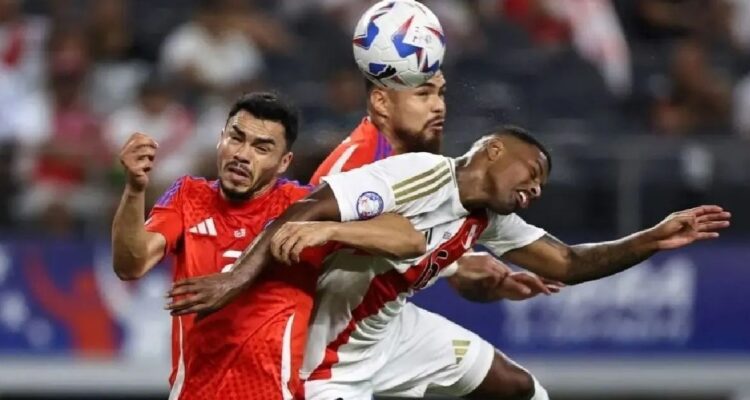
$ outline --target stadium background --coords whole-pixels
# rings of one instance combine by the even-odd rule
[[[544,198],[523,216],[568,241],[608,239],[653,224],[671,211],[704,202],[720,204],[734,212],[733,226],[720,241],[662,255],[614,278],[566,289],[562,295],[525,302],[472,306],[439,284],[417,297],[419,303],[473,329],[528,366],[557,399],[709,399],[746,400],[750,398],[750,245],[750,2],[743,0],[435,0],[426,2],[440,18],[449,39],[444,71],[449,82],[444,152],[458,156],[478,135],[501,123],[515,123],[536,132],[552,149],[555,167]],[[119,283],[109,266],[109,225],[124,179],[114,156],[129,133],[139,130],[153,135],[161,143],[150,195],[152,199],[175,178],[186,173],[210,176],[214,173],[214,148],[230,103],[237,94],[250,89],[273,89],[290,96],[301,108],[304,120],[291,177],[305,181],[322,158],[355,126],[364,113],[364,85],[351,59],[350,36],[355,20],[370,2],[354,0],[179,0],[0,0],[0,315],[0,398],[165,398],[169,348],[169,319],[161,308],[169,273],[162,267],[139,283]]]

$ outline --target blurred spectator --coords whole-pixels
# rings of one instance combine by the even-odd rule
[[[102,200],[100,189],[94,188],[91,179],[109,163],[108,153],[101,139],[98,117],[92,112],[85,96],[85,86],[90,60],[88,43],[84,31],[70,28],[54,32],[49,43],[49,92],[42,95],[43,100],[37,110],[36,117],[43,120],[46,128],[36,142],[26,141],[32,153],[34,164],[25,182],[26,191],[22,196],[19,206],[23,217],[37,219],[42,229],[54,226],[58,232],[70,232],[75,226],[67,225],[63,228],[60,221],[70,221],[95,215]],[[46,215],[54,216],[57,224],[48,224],[36,218]]]
[[[263,69],[263,57],[251,39],[230,22],[234,19],[231,9],[224,0],[201,0],[193,20],[184,24],[168,36],[162,47],[160,64],[165,77],[175,78],[194,94],[214,94],[223,95],[229,90],[258,78]]]
[[[529,33],[536,44],[545,47],[557,47],[569,43],[571,35],[569,24],[565,20],[561,10],[556,2],[543,0],[505,0],[500,2],[503,11],[508,19],[524,27]]]
[[[633,19],[635,36],[637,40],[658,40],[673,39],[688,36],[699,36],[704,39],[713,38],[727,38],[729,9],[725,0],[636,0],[633,4],[635,8],[635,14]]]
[[[671,76],[671,90],[656,102],[653,112],[654,124],[657,131],[667,134],[682,134],[699,132],[710,133],[728,128],[729,115],[731,102],[729,82],[724,77],[719,75],[709,64],[705,48],[698,40],[685,40],[677,45],[672,55]]]
[[[631,70],[630,55],[624,34],[614,8],[610,0],[560,0],[557,4],[562,7],[565,17],[570,24],[573,36],[573,43],[576,50],[584,59],[596,66],[602,75],[611,93],[621,98],[625,97],[630,93],[631,85]]]
[[[731,10],[729,13],[731,32],[732,38],[736,46],[744,52],[750,52],[750,24],[747,22],[750,21],[750,2],[746,0],[727,0]]]
[[[28,17],[21,13],[21,0],[0,0],[0,146],[6,146],[6,151],[12,152],[13,143],[32,137],[38,136],[43,128],[40,125],[40,119],[36,117],[39,100],[32,95],[41,89],[44,81],[45,53],[44,48],[48,29],[46,20],[41,17]]]
[[[526,30],[536,45],[545,50],[553,50],[555,55],[561,55],[567,47],[572,47],[580,57],[597,68],[612,95],[622,98],[629,94],[631,87],[631,71],[630,54],[623,30],[611,0],[505,0],[498,3],[502,11],[508,19]],[[484,12],[492,11],[486,4],[480,9]]]
[[[90,14],[87,29],[87,34],[91,44],[91,51],[94,62],[91,74],[91,103],[99,114],[106,114],[130,102],[135,98],[139,84],[145,79],[149,71],[144,62],[132,58],[135,45],[131,31],[128,27],[128,9],[126,0],[98,0],[91,3],[92,10]]]
[[[734,89],[733,120],[734,128],[737,133],[746,139],[750,139],[750,74],[740,81]]]
[[[351,35],[357,22],[361,16],[371,6],[376,2],[369,0],[311,0],[302,2],[297,0],[283,0],[282,9],[289,18],[302,19],[307,18],[310,14],[319,13],[325,15],[341,29]]]
[[[141,86],[137,100],[117,111],[108,119],[105,129],[105,137],[111,153],[117,153],[130,135],[136,132],[147,133],[159,143],[159,147],[157,155],[157,166],[151,175],[154,185],[158,187],[166,187],[179,176],[195,172],[193,167],[196,159],[193,155],[194,129],[194,123],[189,111],[174,99],[168,87],[158,80],[150,80]]]
[[[47,33],[47,21],[41,17],[28,17],[21,13],[21,0],[0,0],[0,76],[11,81],[13,85],[4,87],[4,90],[12,90],[19,95],[37,89],[42,81],[44,62],[44,45]]]
[[[363,116],[365,105],[366,94],[364,80],[358,69],[339,69],[329,77],[327,85],[327,102],[335,118],[341,121],[345,128],[356,125]]]
[[[286,24],[271,14],[265,12],[253,2],[241,0],[223,0],[227,9],[227,24],[231,25],[234,29],[240,32],[244,32],[253,43],[265,53],[270,53],[287,54],[293,51],[295,41],[292,35],[288,30]]]
[[[439,20],[446,36],[451,38],[451,50],[450,57],[445,58],[444,63],[453,63],[457,61],[456,59],[467,53],[475,53],[485,47],[486,41],[484,35],[476,21],[477,16],[472,8],[470,3],[462,0],[428,0],[423,2],[435,13]]]

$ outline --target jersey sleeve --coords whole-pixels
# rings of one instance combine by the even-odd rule
[[[300,254],[300,263],[319,269],[322,267],[323,263],[328,256],[337,250],[343,248],[342,244],[335,242],[328,242],[327,244],[305,248]]]
[[[145,224],[147,231],[159,233],[166,239],[166,248],[165,253],[173,253],[177,247],[183,235],[183,227],[182,200],[186,177],[182,177],[173,183],[157,201],[153,207]]]
[[[490,215],[490,223],[478,240],[478,243],[484,245],[498,257],[509,251],[526,246],[541,238],[546,232],[545,230],[525,222],[522,218],[515,214],[503,215],[499,215],[488,211]]]
[[[375,148],[362,141],[350,141],[341,144],[324,160],[315,172],[310,180],[310,184],[315,186],[319,185],[324,177],[355,169],[373,162],[375,158]]]
[[[458,198],[458,190],[456,185],[452,161],[447,157],[426,153],[411,153],[391,157],[357,169],[323,178],[331,188],[338,204],[342,221],[360,220],[368,219],[387,212],[398,213],[408,218],[423,213],[433,211],[446,202],[451,202]]]

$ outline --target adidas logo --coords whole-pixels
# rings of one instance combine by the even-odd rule
[[[217,232],[214,223],[213,218],[209,218],[196,225],[189,229],[190,233],[215,237],[217,236]]]
[[[459,364],[464,357],[468,351],[469,347],[471,343],[469,340],[452,340],[453,345],[456,364]]]

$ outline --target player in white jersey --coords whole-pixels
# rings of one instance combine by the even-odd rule
[[[326,259],[316,295],[316,311],[309,332],[301,378],[306,379],[304,399],[368,399],[374,394],[407,397],[421,397],[428,394],[466,395],[478,387],[492,364],[494,348],[475,334],[442,317],[408,303],[407,298],[432,284],[437,278],[454,273],[456,260],[477,243],[485,245],[498,255],[529,244],[544,236],[544,230],[527,224],[515,214],[499,215],[483,208],[470,212],[462,205],[453,159],[427,153],[410,153],[373,166],[323,178],[335,194],[342,220],[356,220],[376,215],[384,211],[403,213],[428,238],[426,255],[411,260],[397,261],[353,251],[339,251]],[[299,232],[288,234],[287,230],[297,230],[290,226],[277,233],[278,249],[291,237],[307,236]],[[538,388],[536,399],[544,399],[543,389]]]
[[[540,229],[526,224],[512,212],[527,207],[538,197],[550,171],[550,158],[543,146],[521,130],[506,129],[479,140],[465,156],[455,159],[424,153],[398,155],[340,175],[332,176],[308,198],[292,206],[266,230],[230,273],[178,284],[181,293],[195,293],[181,304],[196,311],[209,311],[222,306],[259,274],[272,257],[296,260],[301,250],[327,240],[322,226],[314,223],[281,226],[290,221],[360,220],[390,211],[406,216],[417,229],[431,231],[427,254],[406,264],[339,251],[325,262],[330,268],[319,283],[332,293],[321,294],[309,342],[305,372],[309,373],[305,399],[368,399],[373,393],[417,397],[434,393],[480,398],[523,399],[548,399],[546,392],[530,375],[526,375],[533,383],[533,391],[506,390],[507,379],[498,374],[511,362],[476,335],[440,317],[409,305],[404,299],[446,273],[446,268],[478,240],[504,257],[540,275],[572,284],[605,277],[631,267],[660,250],[682,247],[697,240],[718,237],[716,230],[728,226],[729,214],[717,206],[704,206],[672,214],[656,226],[616,241],[572,246],[563,244]]]

